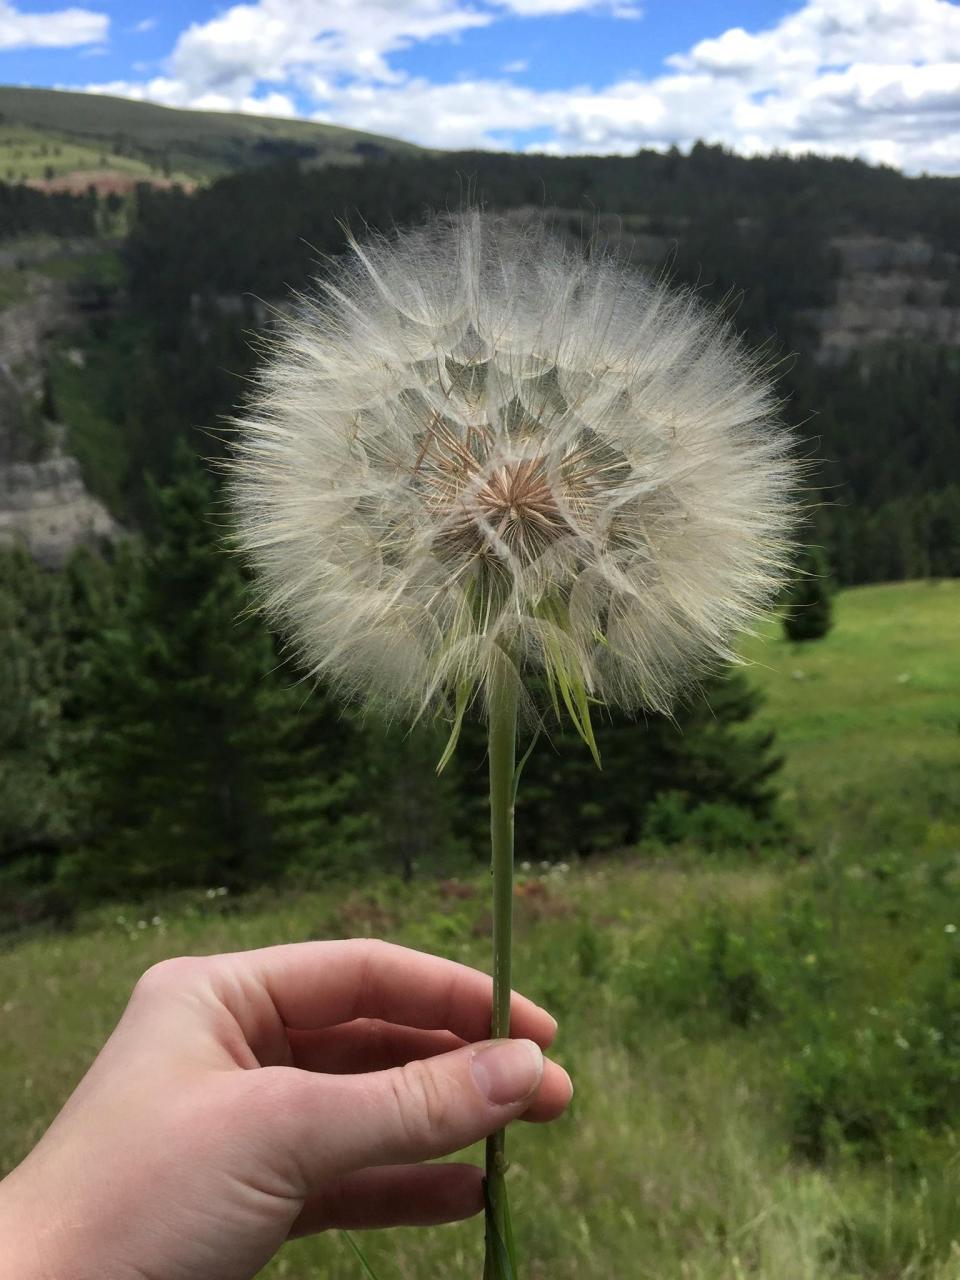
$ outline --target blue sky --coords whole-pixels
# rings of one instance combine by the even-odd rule
[[[699,137],[749,153],[777,151],[857,155],[916,171],[960,172],[960,3],[949,0],[659,0],[249,0],[234,4],[176,0],[0,0],[0,77],[4,82],[91,89],[183,106],[321,118],[442,147],[494,146],[557,152],[630,152],[642,146],[688,146]]]

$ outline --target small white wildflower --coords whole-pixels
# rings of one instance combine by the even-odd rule
[[[909,1042],[899,1031],[895,1036],[894,1041],[898,1048],[902,1050],[906,1050],[910,1048]]]
[[[589,258],[543,231],[471,212],[360,246],[283,326],[238,428],[232,472],[241,546],[259,570],[264,607],[292,636],[311,673],[395,712],[417,713],[488,687],[494,671],[544,676],[549,686],[609,703],[666,710],[679,686],[717,661],[734,659],[733,639],[777,593],[784,575],[796,469],[764,366],[690,291],[675,291],[599,253]]]
[[[163,922],[161,916],[156,915],[151,918],[151,924],[155,927],[159,927]]]
[[[953,934],[957,932],[957,926],[952,923],[948,923],[944,928],[944,932],[948,934]]]
[[[216,890],[212,888],[206,890],[205,895],[206,899],[212,899],[216,897]]]
[[[224,886],[220,886],[216,891],[216,896],[222,897],[228,895],[229,891],[228,887]]]
[[[521,862],[520,867],[523,872],[529,872],[532,865],[530,861],[525,860]]]

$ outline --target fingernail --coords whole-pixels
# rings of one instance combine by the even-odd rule
[[[496,1041],[479,1049],[472,1058],[471,1069],[477,1086],[493,1105],[504,1105],[519,1102],[531,1096],[539,1085],[543,1075],[543,1056],[539,1047],[533,1041],[520,1039]]]

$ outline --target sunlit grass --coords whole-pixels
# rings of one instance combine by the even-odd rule
[[[960,741],[960,581],[946,580],[865,587],[843,592],[835,600],[835,628],[822,640],[799,645],[787,642],[775,622],[745,648],[746,656],[755,663],[750,676],[767,696],[762,718],[775,729],[785,760],[783,782],[786,797],[816,840],[892,844],[932,840],[950,848],[960,840],[960,802],[956,786]],[[949,828],[938,833],[937,822]]]

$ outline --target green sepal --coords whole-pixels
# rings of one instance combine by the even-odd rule
[[[436,767],[436,771],[438,775],[444,770],[454,753],[459,740],[466,711],[469,705],[472,687],[470,681],[461,681],[457,687],[453,721],[450,734],[444,750]]]

